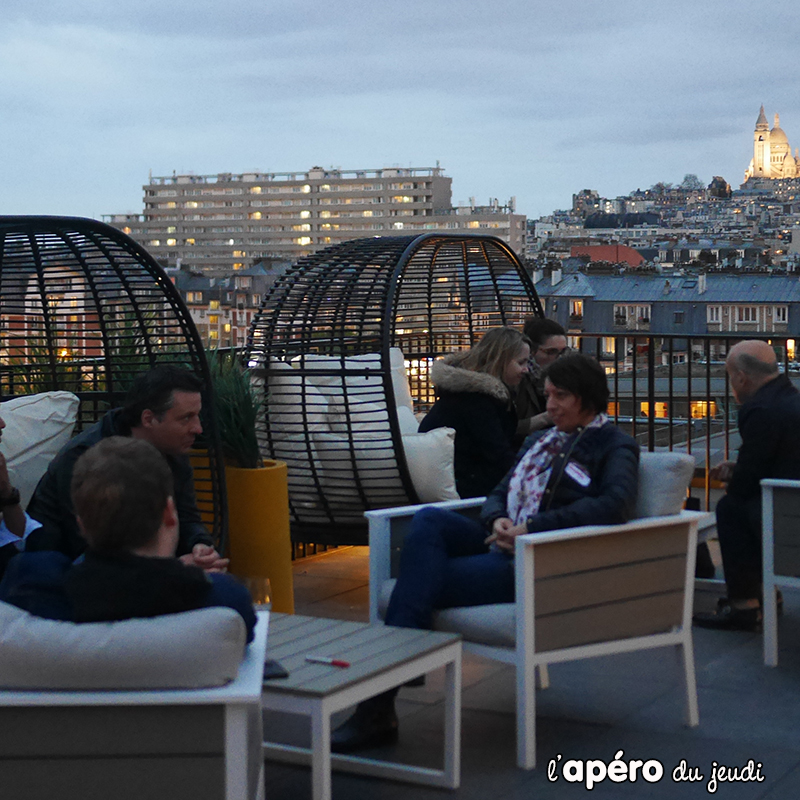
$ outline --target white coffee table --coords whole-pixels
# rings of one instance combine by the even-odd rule
[[[269,657],[278,660],[290,673],[289,678],[265,681],[261,701],[264,709],[307,715],[311,718],[311,749],[264,741],[264,757],[291,763],[311,764],[313,800],[328,800],[331,796],[331,768],[357,773],[447,788],[458,788],[460,780],[461,641],[459,635],[292,615],[272,614],[270,618],[270,636]],[[330,754],[331,714],[439,668],[445,666],[445,725],[444,764],[441,770],[347,755]],[[331,656],[351,663],[349,668],[307,663],[306,655]]]

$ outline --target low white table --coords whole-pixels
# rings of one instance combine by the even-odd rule
[[[290,673],[289,678],[264,681],[262,700],[263,709],[306,715],[311,717],[312,749],[264,741],[264,757],[291,763],[311,764],[313,800],[328,800],[331,796],[331,768],[409,782],[457,789],[460,781],[461,640],[459,635],[291,615],[271,614],[269,657],[278,660]],[[439,770],[347,755],[330,754],[331,714],[439,668],[445,666],[445,722],[444,767]],[[306,655],[327,656],[350,662],[351,667],[343,668],[305,662]]]

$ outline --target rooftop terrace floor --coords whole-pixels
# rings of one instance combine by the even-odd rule
[[[761,781],[719,783],[713,795],[720,798],[787,800],[800,796],[800,593],[784,591],[786,611],[779,624],[779,667],[764,667],[761,635],[693,629],[700,713],[699,728],[684,727],[684,694],[679,660],[669,648],[550,666],[551,687],[537,694],[538,768],[532,771],[517,769],[515,749],[515,681],[513,668],[465,653],[463,679],[461,788],[454,792],[338,773],[333,776],[333,800],[393,800],[397,798],[489,798],[503,800],[586,797],[586,783],[547,780],[549,759],[597,759],[609,764],[621,749],[624,759],[659,760],[665,775],[658,783],[600,781],[591,792],[594,796],[622,798],[707,797],[713,763],[742,768],[751,758],[760,766]],[[367,621],[368,548],[344,548],[295,562],[296,613],[360,621]],[[440,766],[443,736],[441,675],[433,674],[424,688],[403,688],[399,696],[400,738],[398,744],[373,754],[391,754],[392,759]],[[311,797],[309,769],[266,762],[267,798],[301,800]],[[270,732],[296,744],[309,742],[305,719],[271,714],[265,721]],[[683,761],[705,777],[697,782],[675,782],[672,771]],[[696,609],[712,607],[717,595],[704,588],[696,594]]]

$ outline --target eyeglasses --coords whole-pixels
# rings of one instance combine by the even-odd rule
[[[558,358],[571,352],[571,348],[567,347],[561,348],[552,347],[550,348],[539,348],[539,352],[540,352],[549,357],[554,358]]]

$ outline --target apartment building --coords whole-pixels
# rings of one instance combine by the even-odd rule
[[[223,274],[248,268],[262,259],[294,260],[328,246],[356,238],[434,232],[470,232],[492,234],[506,241],[518,254],[525,251],[526,216],[514,213],[513,200],[504,206],[493,200],[488,206],[451,206],[451,178],[444,175],[441,168],[389,168],[374,170],[325,170],[316,166],[306,172],[199,175],[173,175],[169,177],[153,177],[144,187],[144,213],[140,215],[106,215],[105,221],[133,237],[166,267],[186,266],[204,273]]]

